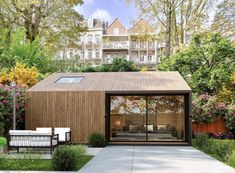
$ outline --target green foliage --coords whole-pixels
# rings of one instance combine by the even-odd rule
[[[235,133],[235,107],[233,104],[229,105],[225,104],[219,100],[217,96],[211,96],[206,93],[200,95],[195,98],[192,104],[192,117],[193,121],[198,122],[206,122],[204,123],[212,122],[220,118],[224,120],[226,125],[227,129],[235,134],[234,131]]]
[[[81,67],[79,71],[82,72],[96,72],[97,70],[98,69],[90,65],[85,65]]]
[[[88,141],[89,146],[92,147],[105,147],[106,145],[106,140],[104,135],[98,132],[94,132],[90,134]]]
[[[233,151],[235,151],[235,141],[233,140],[221,140],[209,139],[208,135],[202,134],[195,137],[197,138],[193,141],[193,146],[201,150],[206,153],[211,155],[217,159],[224,162],[228,162],[229,158]]]
[[[235,105],[229,105],[228,108],[228,112],[225,117],[225,119],[224,117],[226,123],[226,127],[232,132],[233,132],[234,135],[235,133]]]
[[[18,158],[13,158],[8,156],[10,155],[0,154],[0,170],[18,170],[26,171],[24,170],[33,171],[38,171],[36,170],[45,171],[53,171],[52,160],[44,160],[39,156],[42,154],[33,154],[30,152],[26,152],[28,153],[23,154],[22,158],[16,157]],[[76,169],[75,168],[76,171],[82,168],[92,157],[93,156],[85,156],[83,155],[84,149],[84,147],[80,146],[73,146],[71,147],[74,153],[75,151],[78,158],[78,162],[75,163]]]
[[[27,67],[36,67],[39,71],[41,73],[49,73],[54,71],[55,69],[52,63],[51,58],[46,55],[46,50],[42,48],[41,44],[37,38],[34,42],[30,42],[24,38],[24,32],[21,30],[16,30],[12,35],[12,39],[9,45],[4,45],[3,43],[1,48],[0,55],[0,69],[5,68],[9,69],[14,67],[18,61],[19,62],[27,65]],[[0,33],[0,37],[4,37],[1,35]]]
[[[0,146],[6,146],[7,144],[7,139],[3,137],[0,137]]]
[[[13,101],[12,94],[12,88],[9,86],[0,84],[0,121],[4,128],[4,136],[6,136],[9,130],[12,129],[12,106]],[[17,129],[23,129],[24,127],[24,121],[25,103],[25,90],[27,90],[23,87],[17,86],[16,91],[16,121]]]
[[[235,168],[235,149],[229,158],[228,161],[228,163],[229,165]]]
[[[59,171],[75,171],[76,169],[76,165],[79,160],[78,161],[79,157],[78,156],[84,153],[80,153],[81,151],[81,149],[76,148],[68,146],[59,146],[53,154],[52,159],[52,165],[54,169],[54,170]]]
[[[192,106],[192,119],[196,122],[212,122],[219,118],[224,118],[225,120],[225,117],[228,113],[228,108],[225,104],[217,102],[217,98],[215,96],[211,96],[206,93],[206,94],[199,95],[198,97],[194,99]]]
[[[193,145],[199,148],[204,148],[204,151],[208,146],[209,141],[208,143],[209,138],[207,134],[198,134],[195,139],[195,141],[193,141]]]
[[[218,34],[210,33],[200,34],[194,36],[191,41],[189,47],[181,52],[171,56],[170,58],[162,58],[161,64],[157,67],[161,70],[179,71],[183,76],[189,83],[194,92],[201,94],[205,92],[210,93],[216,93],[222,89],[224,85],[228,82],[235,68],[235,46],[229,41]]]
[[[122,57],[117,57],[117,56],[113,58],[113,62],[110,64],[102,64],[98,69],[98,71],[103,72],[122,72],[135,71],[139,71],[139,70],[136,66],[132,61],[128,61],[126,58]]]

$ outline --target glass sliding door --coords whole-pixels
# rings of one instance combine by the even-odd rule
[[[184,113],[184,96],[174,96],[141,95],[136,96],[110,96],[110,120],[109,124],[110,128],[110,141],[183,141],[185,137],[184,131],[185,127]]]
[[[110,139],[113,141],[146,141],[146,132],[144,126],[145,123],[146,125],[146,101],[144,96],[112,96],[111,98],[111,102],[110,123]]]
[[[149,96],[148,99],[148,116],[147,114],[148,124],[150,130],[148,130],[148,141],[183,141],[184,139],[184,97],[182,96]]]

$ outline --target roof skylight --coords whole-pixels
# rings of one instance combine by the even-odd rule
[[[66,77],[62,77],[58,79],[55,83],[63,84],[64,83],[78,83],[85,77],[81,76],[70,76],[68,77],[67,75]]]

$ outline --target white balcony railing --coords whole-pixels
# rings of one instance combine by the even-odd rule
[[[141,42],[140,43],[132,42],[131,44],[131,48],[134,49],[153,49],[157,48],[157,44],[156,46],[155,43],[151,43]]]
[[[103,43],[103,49],[129,49],[129,42],[127,41],[125,42],[113,42]]]

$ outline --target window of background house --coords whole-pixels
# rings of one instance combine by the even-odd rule
[[[88,37],[88,43],[92,43],[92,34],[89,34]]]
[[[114,35],[119,35],[119,28],[114,28]]]
[[[152,54],[150,54],[152,53],[148,54],[148,61],[151,62],[152,62]]]
[[[96,58],[100,58],[100,50],[98,49],[96,49]]]
[[[95,37],[95,41],[98,45],[100,42],[100,35],[96,34]]]
[[[92,49],[89,49],[88,52],[88,58],[92,58]]]
[[[140,56],[140,62],[144,62],[144,54],[143,54],[141,55]]]

